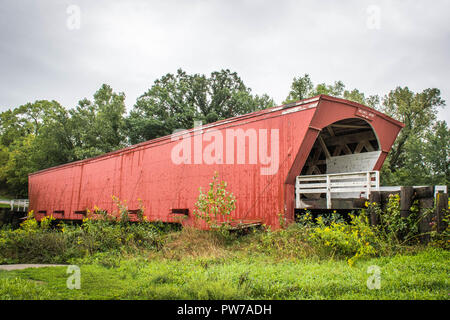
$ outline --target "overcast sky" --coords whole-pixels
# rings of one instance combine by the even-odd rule
[[[450,104],[450,24],[448,20],[450,1],[363,1],[359,0],[351,1],[233,1],[229,0],[127,1],[0,0],[0,111],[40,99],[54,99],[68,107],[73,107],[84,97],[90,98],[103,82],[126,94],[126,102],[128,111],[140,95],[150,88],[155,79],[181,68],[190,73],[208,73],[225,68],[237,72],[255,94],[268,93],[279,105],[288,94],[293,77],[309,73],[314,83],[342,80],[348,88],[357,88],[367,94],[384,94],[398,86],[407,86],[416,92],[431,87],[439,88],[444,99]],[[439,117],[450,123],[449,106],[440,112]]]

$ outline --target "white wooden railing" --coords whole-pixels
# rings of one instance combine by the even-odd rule
[[[339,194],[337,198],[349,198],[341,194],[355,194],[359,197],[363,196],[368,199],[371,191],[378,191],[380,186],[379,171],[364,171],[362,172],[357,172],[341,173],[318,175],[311,175],[297,176],[296,181],[296,208],[302,208],[301,195],[304,194],[326,194],[327,209],[331,209],[331,203],[332,193]]]
[[[10,200],[10,205],[11,211],[14,211],[14,208],[17,208],[19,212],[20,211],[26,212],[28,210],[29,204],[29,200],[27,199],[12,199],[14,200]]]
[[[401,190],[401,186],[380,186],[379,191],[390,192],[397,192]],[[436,194],[440,192],[445,193],[447,193],[448,192],[447,187],[446,185],[435,185],[434,188],[434,198],[436,198]],[[420,186],[413,186],[413,188],[429,187],[427,186],[422,185]]]

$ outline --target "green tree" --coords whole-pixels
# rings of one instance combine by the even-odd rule
[[[324,83],[317,84],[312,93],[313,97],[314,96],[322,94],[328,95],[336,97],[342,97],[344,92],[345,86],[342,81],[335,81],[333,85],[328,85]]]
[[[16,110],[8,110],[0,113],[0,145],[7,147],[15,141],[19,137],[24,137],[28,133],[25,124],[26,120],[20,117],[20,113]]]
[[[32,134],[37,135],[43,123],[45,115],[58,104],[56,101],[38,100],[33,103],[28,103],[12,110],[8,110],[0,114],[0,144],[4,146],[8,146],[13,143],[16,139],[27,136],[25,135]]]
[[[383,180],[383,184],[394,185],[449,185],[450,179],[450,131],[445,121],[437,121],[431,128],[427,128],[422,137],[415,135],[409,137],[405,143],[404,150],[405,158],[402,166],[393,173],[390,169],[390,159],[389,156],[383,168],[381,176]]]
[[[27,192],[28,174],[38,170],[38,168],[29,155],[34,151],[33,145],[35,137],[33,133],[15,141],[10,146],[8,152],[7,160],[0,168],[0,179],[7,183],[7,190],[9,194],[17,196],[26,196]]]
[[[350,90],[345,90],[345,84],[341,81],[336,81],[331,85],[324,83],[314,84],[308,74],[305,74],[299,78],[294,77],[289,94],[283,103],[285,104],[300,100],[306,99],[315,96],[322,94],[349,100],[374,108],[379,108],[380,98],[376,95],[366,97],[365,94],[356,89]]]
[[[400,132],[390,152],[387,164],[391,173],[394,173],[405,165],[406,159],[412,155],[407,152],[408,141],[411,139],[423,138],[427,128],[431,127],[434,124],[439,106],[443,106],[445,102],[440,96],[440,92],[437,88],[426,89],[419,93],[414,93],[407,87],[399,87],[391,91],[384,97],[382,105],[382,111],[388,115],[404,123],[405,127]]]
[[[77,160],[74,151],[74,145],[73,134],[74,128],[68,111],[58,103],[54,102],[47,110],[42,120],[42,124],[34,140],[34,151],[30,156],[39,169],[43,169],[54,166]]]
[[[193,128],[195,120],[209,123],[273,106],[273,100],[266,95],[252,95],[250,90],[236,73],[229,70],[223,70],[211,73],[210,77],[200,74],[191,75],[180,69],[174,74],[167,74],[154,82],[153,86],[137,100],[126,121],[127,125],[129,141],[133,144],[158,137],[170,134],[176,129],[186,128]]]
[[[426,162],[429,167],[430,176],[432,177],[432,184],[437,185],[450,185],[450,129],[445,121],[438,121],[430,131],[429,129],[425,135],[424,153]]]
[[[306,99],[310,97],[314,96],[313,91],[314,85],[311,80],[309,75],[308,74],[304,74],[304,76],[298,78],[294,77],[289,94],[283,104],[285,104],[296,101]]]
[[[59,127],[62,121],[62,116],[65,116],[65,122],[69,120],[65,109],[56,101],[39,100],[33,103],[28,103],[13,110],[7,110],[0,115],[1,120],[0,125],[1,156],[2,160],[0,164],[0,181],[7,184],[9,193],[19,195],[26,195],[27,191],[27,178],[29,173],[39,170],[71,161],[70,145],[65,147],[63,138],[67,138],[69,145],[71,137],[61,136]]]
[[[71,128],[73,137],[74,159],[83,159],[119,149],[126,145],[125,126],[124,114],[126,110],[124,102],[125,98],[124,93],[115,93],[110,86],[103,84],[99,90],[94,95],[94,100],[82,99],[76,108],[70,111],[71,124],[67,128]]]
[[[124,147],[126,139],[124,132],[125,97],[123,93],[116,93],[107,85],[103,85],[94,95],[93,102],[83,99],[76,108],[69,111],[55,101],[40,100],[33,103],[28,103],[13,110],[9,110],[0,114],[0,182],[6,184],[9,193],[23,196],[27,194],[27,180],[28,174],[39,170],[73,161],[87,158]]]
[[[379,109],[380,107],[380,97],[377,95],[371,95],[366,97],[364,93],[359,91],[358,89],[354,89],[350,91],[344,89],[342,98],[356,102],[370,107],[374,109]]]

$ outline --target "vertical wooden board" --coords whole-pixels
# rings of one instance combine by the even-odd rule
[[[401,215],[403,218],[407,218],[410,214],[410,209],[413,203],[413,198],[414,192],[413,187],[401,187],[400,194],[400,211]]]
[[[422,241],[427,242],[431,239],[429,233],[431,230],[431,226],[430,224],[432,221],[434,213],[432,209],[434,205],[434,199],[432,198],[423,198],[419,200],[420,214],[423,217],[419,224],[419,233],[423,234],[422,238],[421,236]]]
[[[438,232],[442,232],[446,229],[447,225],[447,223],[443,220],[448,213],[449,212],[448,197],[448,193],[440,193],[440,192],[436,194],[436,204],[435,213],[436,225],[437,223],[436,229]]]

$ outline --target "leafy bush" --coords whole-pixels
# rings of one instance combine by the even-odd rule
[[[332,221],[328,224],[325,223],[321,215],[316,220],[317,225],[311,229],[310,235],[310,239],[312,243],[327,254],[332,256],[336,255],[348,258],[349,265],[353,265],[356,260],[363,257],[367,257],[377,254],[373,245],[377,242],[376,236],[369,224],[367,216],[363,214],[358,216],[350,214],[350,223]]]
[[[218,230],[228,229],[232,220],[230,217],[231,212],[236,209],[236,201],[234,195],[231,193],[226,191],[227,183],[224,181],[218,182],[218,175],[217,171],[213,177],[213,181],[209,184],[210,188],[206,193],[203,193],[201,187],[199,190],[200,194],[196,203],[196,208],[193,213],[197,218],[206,222],[208,226],[214,229],[220,229]]]
[[[308,258],[312,257],[346,259],[349,265],[353,265],[357,260],[381,254],[383,252],[382,238],[378,235],[378,230],[370,225],[367,214],[364,212],[359,215],[353,214],[348,214],[349,222],[345,221],[342,216],[334,212],[330,214],[320,215],[315,219],[307,209],[305,212],[297,217],[297,222],[288,226],[287,228],[274,231],[268,230],[257,234],[256,240],[252,242],[250,250],[262,252],[280,257],[289,258]]]
[[[406,244],[412,244],[418,239],[419,233],[419,224],[423,217],[429,214],[427,210],[421,215],[419,212],[418,203],[417,199],[410,209],[410,215],[407,217],[402,217],[400,211],[400,196],[397,194],[393,195],[391,194],[384,210],[382,210],[378,204],[374,202],[372,203],[367,202],[366,205],[367,209],[362,212],[370,215],[372,213],[379,217],[379,225],[377,226],[375,231],[380,239],[380,244],[388,248],[395,250]]]
[[[80,226],[61,223],[55,228],[50,228],[54,218],[50,217],[43,218],[40,223],[35,220],[31,211],[26,220],[22,223],[20,228],[15,230],[3,228],[0,232],[0,263],[63,263],[75,258],[79,258],[99,252],[117,251],[134,252],[144,249],[154,249],[159,250],[162,246],[162,232],[155,224],[148,222],[139,223],[119,222],[107,220],[85,218]]]
[[[388,255],[413,249],[421,235],[418,227],[420,222],[429,212],[419,213],[418,202],[414,203],[410,210],[411,214],[407,217],[402,217],[400,213],[400,199],[398,195],[390,195],[386,208],[383,211],[377,203],[366,203],[367,208],[358,215],[352,213],[348,215],[350,221],[346,222],[340,215],[335,212],[331,214],[321,215],[314,219],[308,209],[296,218],[297,222],[284,229],[273,231],[268,230],[260,234],[252,245],[251,249],[285,257],[333,257],[346,259],[349,265],[353,265],[357,260],[373,256]],[[450,231],[449,224],[450,218],[448,210],[443,220],[447,228],[439,234],[435,229],[437,224],[431,222],[432,228],[430,245],[449,249],[450,243],[449,237]],[[368,216],[375,213],[380,219],[379,225],[375,226],[370,225]]]
[[[28,232],[33,232],[38,230],[39,228],[38,222],[34,219],[34,215],[33,210],[28,213],[27,218],[24,222],[20,225],[23,231]]]

